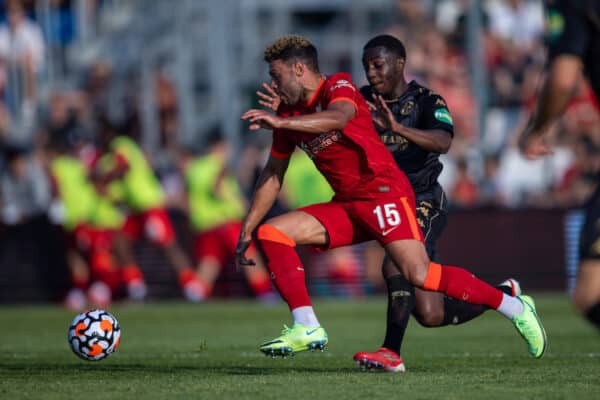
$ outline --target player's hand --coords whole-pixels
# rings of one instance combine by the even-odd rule
[[[258,101],[259,104],[275,112],[276,112],[281,102],[281,97],[275,92],[274,88],[266,83],[262,83],[262,87],[264,88],[265,92],[260,91],[259,89],[256,93],[260,99]]]
[[[271,113],[264,110],[252,109],[247,111],[243,114],[241,118],[250,122],[249,130],[267,129],[270,130],[279,128],[282,120],[283,119]]]
[[[240,267],[251,266],[255,266],[256,262],[252,259],[246,258],[245,254],[251,243],[251,239],[245,240],[240,237],[237,244],[235,252],[235,258],[236,268],[239,269]]]
[[[547,134],[534,131],[527,127],[521,135],[520,135],[518,144],[520,151],[525,158],[531,160],[535,160],[541,157],[553,154],[553,150],[548,138]]]
[[[394,126],[396,122],[394,115],[381,95],[374,94],[374,98],[375,102],[367,102],[368,105],[371,111],[374,112],[373,117],[373,122],[380,128],[386,130],[394,130]]]

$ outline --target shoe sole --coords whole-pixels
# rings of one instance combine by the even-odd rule
[[[325,351],[328,340],[318,340],[308,343],[305,348],[294,350],[290,347],[271,348],[259,349],[265,356],[269,356],[273,358],[279,357],[286,358],[289,356],[294,356],[297,352],[308,351],[314,352],[318,350],[321,352]]]
[[[402,363],[396,367],[384,366],[382,363],[364,358],[360,358],[355,361],[362,371],[365,372],[383,371],[388,372],[405,372],[406,370],[405,365]]]

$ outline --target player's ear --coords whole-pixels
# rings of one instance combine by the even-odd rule
[[[405,64],[405,59],[400,57],[398,57],[396,61],[396,67],[398,71],[403,71]]]
[[[299,61],[295,61],[297,62],[294,62],[293,67],[294,74],[298,77],[302,76],[303,75],[306,68],[305,64]]]

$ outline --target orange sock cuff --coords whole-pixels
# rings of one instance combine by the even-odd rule
[[[292,247],[295,247],[296,245],[295,241],[278,229],[271,225],[267,224],[264,224],[259,227],[257,234],[259,240],[265,240],[270,241]]]
[[[442,267],[439,263],[430,262],[429,266],[423,287],[424,289],[432,291],[438,291],[440,287],[441,278],[442,274]]]

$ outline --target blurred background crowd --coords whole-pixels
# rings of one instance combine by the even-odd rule
[[[582,83],[564,118],[554,127],[555,155],[532,163],[521,158],[516,147],[517,134],[530,111],[545,68],[544,33],[552,18],[545,19],[541,0],[339,0],[324,2],[308,0],[177,0],[0,0],[0,284],[5,294],[0,301],[64,298],[77,285],[77,276],[88,280],[78,286],[86,290],[92,283],[68,255],[72,245],[68,235],[78,232],[70,223],[54,168],[57,157],[71,157],[83,166],[96,194],[108,197],[119,213],[134,215],[145,211],[125,196],[111,198],[104,185],[123,178],[117,174],[119,150],[110,139],[126,137],[144,153],[161,192],[160,208],[167,211],[187,263],[173,255],[162,240],[130,241],[133,257],[116,255],[114,264],[123,267],[137,266],[154,297],[183,294],[196,302],[212,295],[255,294],[271,300],[262,278],[246,276],[249,290],[235,290],[240,273],[225,265],[185,280],[187,269],[202,264],[202,246],[194,245],[193,234],[207,230],[201,203],[196,206],[190,164],[218,154],[223,160],[217,169],[206,167],[199,174],[215,178],[206,196],[223,200],[220,184],[224,175],[233,180],[234,207],[244,207],[270,146],[270,134],[249,132],[239,118],[244,109],[257,105],[255,92],[268,77],[262,57],[263,48],[280,34],[301,33],[317,45],[323,72],[350,71],[356,84],[366,84],[360,58],[363,46],[372,36],[386,31],[402,39],[407,49],[407,80],[414,79],[444,96],[454,119],[455,136],[449,153],[441,157],[445,168],[440,179],[456,214],[485,209],[519,213],[531,209],[564,210],[579,207],[593,189],[594,177],[600,166],[600,108],[587,83]],[[313,265],[313,290],[326,294],[363,295],[381,287],[377,257],[367,245],[321,257],[307,251],[305,256]],[[328,189],[299,154],[275,212],[328,198]],[[214,211],[225,219],[208,223],[211,227],[240,219],[244,212]],[[102,169],[102,157],[112,152],[112,167]],[[82,262],[94,264],[89,253],[83,252]],[[568,253],[568,246],[560,236],[561,253]],[[9,287],[24,289],[7,295]],[[134,287],[124,294],[136,297]],[[123,289],[108,285],[114,294]]]

